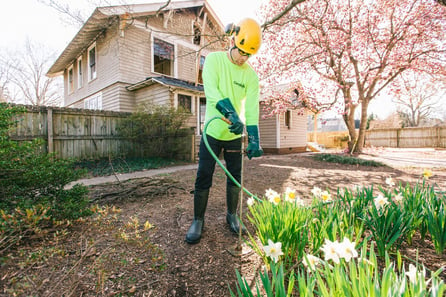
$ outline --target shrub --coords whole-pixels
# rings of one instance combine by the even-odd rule
[[[43,208],[50,220],[73,219],[90,214],[86,187],[77,185],[70,189],[64,189],[67,184],[78,179],[84,175],[85,171],[73,169],[73,161],[57,159],[53,154],[47,154],[41,151],[42,139],[18,143],[9,137],[9,129],[14,123],[13,118],[23,112],[24,108],[1,103],[0,108],[0,208],[4,215],[0,219],[4,229],[0,231],[0,238],[8,232],[8,222],[4,222],[19,212],[28,213],[31,209]],[[41,220],[37,220],[34,224],[38,225]]]

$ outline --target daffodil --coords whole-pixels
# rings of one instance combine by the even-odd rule
[[[391,177],[387,177],[385,181],[386,183],[389,187],[393,187],[395,184],[392,178]]]
[[[320,199],[321,198],[323,202],[328,202],[332,201],[332,198],[330,193],[327,192],[329,191],[322,191],[320,195]]]
[[[280,194],[275,191],[271,189],[267,189],[269,190],[266,190],[266,194],[265,194],[268,200],[272,203],[276,205],[280,203],[281,200],[280,195]]]
[[[317,265],[322,261],[321,259],[315,256],[308,254],[307,253],[304,257],[303,262],[304,266],[310,270],[313,271],[315,270]]]
[[[320,196],[322,192],[322,190],[318,187],[314,187],[311,191],[314,197],[319,198],[320,198]]]
[[[251,198],[248,198],[247,203],[248,206],[252,206],[255,202],[255,199],[253,197],[249,197]]]
[[[409,267],[409,271],[405,272],[405,275],[408,276],[409,279],[411,283],[415,283],[416,281],[422,277],[424,278],[425,276],[425,270],[423,266],[423,271],[419,272],[418,272],[416,267],[412,264],[410,264]]]
[[[354,258],[358,257],[358,254],[356,250],[355,249],[355,242],[351,242],[348,238],[344,237],[344,240],[339,244],[338,249],[338,255],[342,258],[343,258],[348,262],[352,259],[350,258]]]
[[[375,207],[378,209],[380,209],[384,207],[385,205],[389,204],[388,199],[381,194],[379,194],[374,200]]]
[[[283,255],[283,253],[281,249],[282,243],[280,242],[275,243],[270,239],[268,239],[268,245],[263,246],[263,249],[267,257],[269,257],[276,263],[278,262],[279,256]]]
[[[340,263],[340,258],[338,252],[339,247],[339,243],[337,240],[333,242],[328,239],[325,239],[325,242],[321,249],[324,253],[324,257],[325,261],[327,261],[331,259],[335,263]]]
[[[287,187],[285,193],[285,200],[288,202],[294,203],[296,199],[296,194],[295,190],[291,189],[292,188]]]
[[[403,200],[403,196],[402,193],[399,193],[394,197],[395,201],[399,202]]]
[[[433,174],[431,170],[427,169],[424,169],[423,172],[423,178],[426,179],[430,179],[428,178],[432,177]]]

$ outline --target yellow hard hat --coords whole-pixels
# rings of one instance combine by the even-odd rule
[[[262,39],[262,35],[260,25],[253,19],[249,18],[245,18],[236,26],[229,24],[226,29],[226,33],[230,34],[234,34],[235,46],[243,51],[252,55],[256,53],[259,49],[261,45]]]

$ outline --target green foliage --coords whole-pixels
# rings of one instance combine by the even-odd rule
[[[365,166],[376,167],[387,166],[383,164],[383,163],[371,160],[366,160],[350,156],[344,155],[329,154],[323,153],[319,153],[321,154],[316,154],[312,156],[313,159],[326,162],[343,164],[350,165],[358,165]]]
[[[298,206],[290,202],[282,201],[276,205],[267,201],[255,203],[250,208],[250,212],[248,216],[249,221],[256,227],[257,234],[262,245],[266,245],[269,238],[274,242],[282,242],[285,252],[285,267],[289,267],[297,260],[303,257],[304,250],[308,243],[308,235],[307,226],[312,216],[310,210],[306,208]],[[261,250],[255,239],[251,236],[251,243],[257,251]],[[264,218],[270,218],[267,220]]]
[[[56,159],[54,155],[41,152],[42,140],[38,140],[27,142],[19,142],[11,140],[8,133],[10,127],[14,124],[13,117],[21,113],[24,109],[6,104],[0,104],[0,208],[4,215],[1,223],[3,227],[0,237],[13,233],[22,227],[13,228],[8,218],[17,224],[24,221],[13,219],[16,214],[20,216],[21,212],[34,212],[37,208],[45,209],[45,214],[53,220],[70,219],[75,219],[89,214],[87,191],[86,187],[78,185],[69,190],[64,188],[67,184],[80,178],[86,173],[81,170],[74,170],[73,161]],[[41,220],[34,220],[35,228],[40,227]],[[33,226],[25,226],[29,229]],[[10,231],[7,226],[11,227]]]
[[[286,281],[296,280],[300,296],[442,296],[446,288],[444,283],[439,276],[441,270],[431,274],[430,279],[426,279],[424,266],[409,265],[409,271],[402,263],[398,248],[404,241],[409,242],[415,231],[424,232],[429,231],[434,246],[438,254],[442,254],[446,246],[446,197],[427,184],[425,180],[421,184],[402,186],[386,189],[379,187],[379,192],[374,194],[373,187],[358,187],[354,190],[338,189],[336,198],[332,199],[328,192],[315,188],[312,192],[315,198],[310,206],[305,206],[298,203],[290,203],[280,198],[279,194],[271,196],[276,199],[260,200],[249,206],[248,218],[255,228],[258,241],[251,234],[249,243],[271,270],[268,278],[266,272],[260,274],[264,291],[273,294],[268,296],[289,296],[289,291],[281,290],[279,295],[271,290],[272,284],[283,282],[285,287]],[[237,292],[239,296],[253,296],[245,281],[239,274]],[[280,246],[279,259],[276,264],[270,249],[265,249],[268,238]],[[397,266],[389,260],[389,252],[396,252]],[[350,250],[355,247],[362,248],[362,254],[359,258]],[[309,256],[318,268],[310,267]],[[332,254],[334,249],[340,261]],[[257,292],[262,292],[257,282]],[[321,260],[323,252],[327,260]],[[282,265],[283,269],[273,270]]]
[[[124,119],[118,128],[119,133],[123,136],[127,137],[132,141],[141,145],[145,151],[145,155],[159,156],[161,157],[174,158],[180,150],[179,144],[169,140],[171,139],[190,134],[192,130],[183,129],[185,121],[191,114],[184,112],[182,108],[177,109],[167,106],[151,104],[143,106],[129,117]]]

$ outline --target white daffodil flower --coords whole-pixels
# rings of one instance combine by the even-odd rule
[[[281,200],[280,195],[280,194],[275,191],[271,189],[268,189],[266,192],[266,196],[268,200],[272,203],[276,205],[280,203]]]
[[[268,239],[268,245],[262,247],[267,257],[269,257],[276,263],[278,262],[279,256],[283,255],[283,253],[281,249],[282,243],[280,242],[275,243],[270,239]]]
[[[339,264],[340,262],[340,258],[338,253],[339,247],[339,243],[337,240],[333,242],[327,239],[325,239],[325,242],[321,249],[324,253],[324,257],[325,261],[327,261],[331,259],[335,263]]]
[[[322,200],[322,201],[326,203],[327,202],[333,201],[332,200],[332,198],[330,193],[327,192],[329,191],[322,191],[320,195],[320,197]]]
[[[312,271],[314,271],[315,270],[317,265],[322,261],[321,259],[315,256],[309,254],[305,254],[307,255],[304,255],[303,263],[305,267]]]
[[[295,190],[291,189],[292,188],[287,187],[285,193],[285,200],[288,202],[294,203],[295,202],[297,197],[296,194]]]
[[[387,177],[385,181],[386,183],[389,187],[393,187],[395,184],[392,178],[391,177]]]
[[[402,193],[399,193],[394,197],[395,201],[400,202],[403,200],[403,196]]]
[[[388,199],[381,194],[380,194],[374,199],[374,203],[377,209],[381,209],[382,208],[386,205],[389,204]]]
[[[409,271],[405,272],[405,275],[408,276],[409,279],[411,283],[416,283],[416,281],[422,277],[425,278],[425,273],[426,273],[424,268],[423,266],[423,271],[419,272],[417,271],[416,267],[412,264],[410,264],[409,267]]]
[[[319,198],[320,198],[322,191],[319,187],[315,187],[311,190],[311,194],[312,193],[314,197]]]
[[[355,249],[355,242],[351,242],[348,238],[344,237],[344,240],[339,244],[338,249],[339,247],[338,253],[340,257],[345,259],[347,261],[345,262],[350,262],[351,259],[354,258],[358,257],[358,253],[357,252]]]
[[[248,198],[247,203],[248,206],[252,206],[255,202],[254,198],[253,197],[249,197],[251,198]]]

